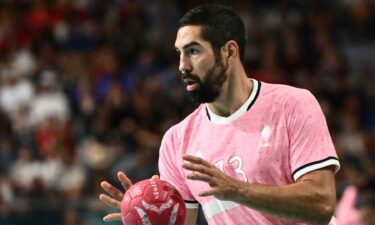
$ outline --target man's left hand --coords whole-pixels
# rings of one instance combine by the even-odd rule
[[[205,182],[210,185],[210,189],[203,191],[198,195],[203,197],[212,195],[219,199],[224,200],[233,200],[238,194],[239,189],[244,183],[226,175],[215,166],[203,159],[202,158],[189,155],[186,155],[182,158],[186,161],[182,166],[183,168],[192,172],[186,176],[191,180],[196,180]]]

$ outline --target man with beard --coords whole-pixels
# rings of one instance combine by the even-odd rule
[[[288,224],[336,224],[332,216],[336,200],[334,174],[340,167],[323,113],[317,101],[309,91],[284,85],[270,84],[248,78],[242,64],[246,42],[245,26],[238,15],[227,7],[215,5],[204,5],[191,10],[180,20],[175,44],[175,48],[180,58],[181,77],[193,99],[201,103],[197,109],[181,122],[168,130],[164,136],[160,149],[159,162],[160,179],[168,181],[178,189],[186,201],[187,215],[185,224],[191,225],[196,223],[198,203],[202,207],[209,225]],[[107,182],[102,182],[102,188],[112,196],[102,194],[99,199],[118,208],[123,193]],[[118,176],[124,187],[129,188],[132,182],[120,171]],[[122,218],[117,212],[103,217],[106,222]]]

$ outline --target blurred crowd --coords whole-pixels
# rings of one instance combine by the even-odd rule
[[[101,216],[116,210],[107,207],[97,199],[102,191],[99,184],[101,180],[109,180],[122,189],[116,178],[117,171],[122,170],[135,182],[157,173],[158,148],[163,134],[171,126],[181,120],[197,107],[187,97],[178,72],[178,58],[173,49],[178,19],[189,9],[197,5],[202,1],[174,0],[17,0],[0,0],[0,225],[94,225],[105,224]],[[375,2],[370,0],[302,0],[264,1],[253,0],[249,1],[209,1],[229,5],[239,13],[246,23],[248,35],[245,64],[249,77],[272,83],[282,83],[309,89],[318,99],[324,111],[341,164],[341,171],[336,175],[338,200],[342,200],[349,191],[356,193],[348,204],[364,224],[375,224],[375,65]]]

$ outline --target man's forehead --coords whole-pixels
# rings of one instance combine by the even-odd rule
[[[200,42],[204,41],[201,36],[201,26],[193,25],[188,25],[182,27],[178,30],[175,43],[175,47],[178,48],[182,48],[187,44],[192,42],[196,42],[200,43]]]

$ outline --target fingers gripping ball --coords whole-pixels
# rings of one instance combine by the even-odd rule
[[[185,220],[186,210],[184,200],[177,190],[169,183],[158,179],[147,179],[134,184],[125,194],[121,203],[121,207],[122,221],[124,225],[183,225]]]

